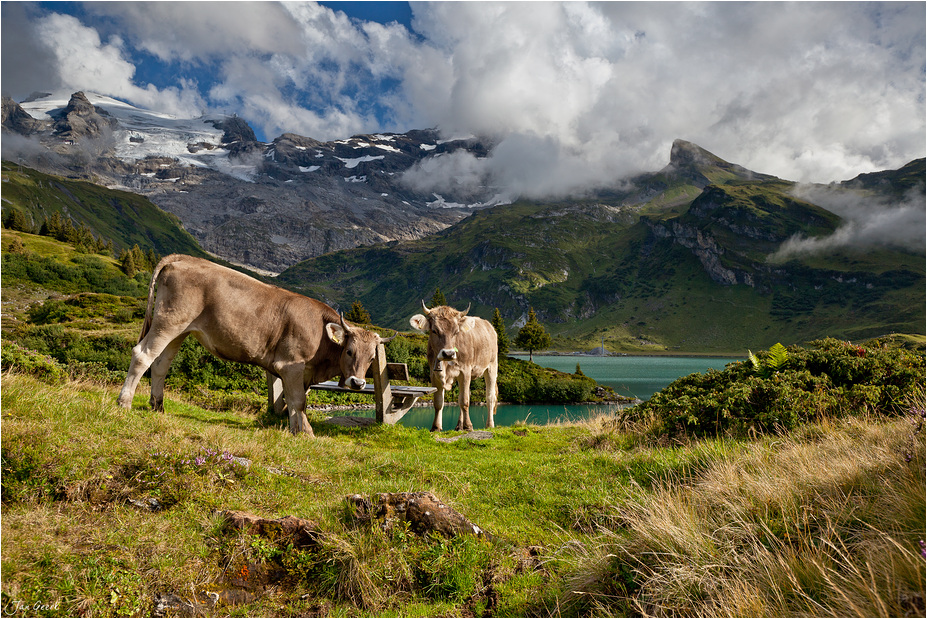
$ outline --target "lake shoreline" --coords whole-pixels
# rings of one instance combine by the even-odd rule
[[[728,358],[747,359],[747,355],[741,352],[735,353],[711,352],[700,353],[696,352],[650,351],[621,352],[598,355],[588,353],[574,352],[545,351],[541,352],[535,351],[532,356],[546,356],[591,358],[598,359],[628,357],[671,357],[694,358]],[[526,352],[509,352],[507,356],[527,359],[530,354]]]

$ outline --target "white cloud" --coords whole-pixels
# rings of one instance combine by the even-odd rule
[[[93,13],[117,19],[124,32],[136,42],[135,47],[149,52],[166,61],[198,62],[208,57],[243,54],[299,53],[300,29],[283,6],[275,2],[150,2],[89,2],[84,5]]]
[[[529,149],[532,135],[555,150],[542,169],[526,165],[520,173],[513,166],[518,154],[496,155],[499,175],[532,187],[570,190],[579,182],[608,183],[616,176],[665,165],[673,138],[687,138],[723,157],[756,170],[798,180],[828,181],[900,165],[924,153],[924,5],[912,4],[849,5],[840,3],[579,3],[442,3],[414,5],[416,29],[450,58],[452,78],[447,101],[419,113],[442,127],[497,137],[501,148],[516,138]],[[526,150],[523,156],[537,160],[536,154]]]
[[[868,249],[874,246],[893,247],[922,252],[927,248],[927,239],[924,232],[927,227],[927,207],[923,185],[915,189],[899,201],[874,200],[864,193],[837,189],[828,186],[800,185],[793,192],[795,196],[823,207],[840,216],[844,220],[834,233],[824,237],[806,238],[798,236],[789,239],[770,257],[770,261],[779,261],[839,248],[852,249]]]
[[[684,138],[747,168],[799,181],[829,182],[876,170],[897,167],[925,153],[925,4],[907,3],[485,2],[412,2],[414,33],[399,25],[356,21],[317,3],[225,2],[87,2],[85,22],[49,11],[37,17],[4,4],[4,43],[53,51],[59,71],[48,80],[61,79],[68,88],[94,90],[173,113],[203,111],[212,105],[239,114],[271,138],[287,130],[327,141],[362,132],[438,127],[446,134],[476,134],[497,145],[488,158],[466,162],[463,155],[426,164],[436,189],[443,183],[489,183],[528,195],[555,194],[614,183],[626,175],[665,166],[673,139]],[[218,71],[209,83],[138,84],[132,58],[147,51],[175,67]],[[10,16],[43,39],[40,44],[6,26]],[[4,63],[4,72],[25,89],[28,73]],[[422,173],[412,181],[424,188],[429,175]]]
[[[194,116],[202,111],[203,103],[199,94],[186,83],[181,87],[170,87],[159,89],[150,83],[143,88],[133,84],[135,66],[124,57],[121,38],[116,37],[106,44],[102,41],[97,30],[85,26],[73,16],[52,13],[36,21],[35,32],[54,56],[58,86],[74,91],[85,90],[127,99],[139,105],[182,116]]]

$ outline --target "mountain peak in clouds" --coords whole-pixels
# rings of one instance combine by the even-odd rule
[[[95,137],[100,135],[107,130],[111,130],[117,125],[117,121],[106,111],[93,105],[81,90],[72,95],[67,106],[61,111],[54,125],[55,135],[66,138]]]
[[[676,139],[672,145],[669,164],[662,172],[680,175],[699,188],[703,188],[720,180],[728,180],[735,178],[746,180],[768,180],[776,177],[751,171],[739,165],[728,162],[695,144],[681,139]]]

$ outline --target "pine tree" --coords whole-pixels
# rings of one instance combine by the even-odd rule
[[[64,221],[61,234],[57,237],[60,241],[69,243],[76,246],[80,240],[78,229],[70,218],[65,218]]]
[[[150,270],[152,269],[148,267],[148,260],[144,252],[140,248],[138,244],[135,244],[130,251],[137,271]]]
[[[366,325],[371,323],[371,317],[360,301],[355,300],[352,304],[352,307],[350,311],[345,317],[345,319],[355,324],[362,325]]]
[[[439,287],[437,287],[431,299],[430,304],[430,308],[447,305],[447,301],[444,295],[441,291]]]
[[[499,309],[495,308],[494,314],[491,323],[497,334],[498,351],[500,355],[506,355],[509,351],[509,347],[508,338],[506,334],[505,325]]]
[[[32,232],[32,225],[24,213],[18,209],[14,208],[4,223],[5,227],[14,230],[28,232]]]
[[[520,330],[514,342],[516,346],[529,351],[529,360],[533,362],[533,351],[548,347],[551,343],[551,338],[542,325],[538,322],[533,308],[530,308],[527,322]]]
[[[156,266],[160,260],[160,256],[152,249],[149,249],[146,256],[148,265],[148,270],[153,271]]]
[[[122,271],[130,278],[134,278],[138,270],[132,251],[123,251],[120,259]]]
[[[59,212],[55,210],[42,227],[47,231],[43,235],[54,238],[58,238],[62,234],[63,224],[63,220]]]

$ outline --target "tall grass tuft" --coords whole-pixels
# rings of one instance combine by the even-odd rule
[[[783,439],[769,440],[756,449],[719,458],[693,480],[668,479],[616,506],[623,528],[601,531],[594,553],[569,578],[564,604],[576,614],[638,614],[648,616],[897,616],[924,613],[925,585],[924,531],[925,461],[923,436],[913,435],[908,421],[877,425],[858,420],[833,425],[817,426]]]

